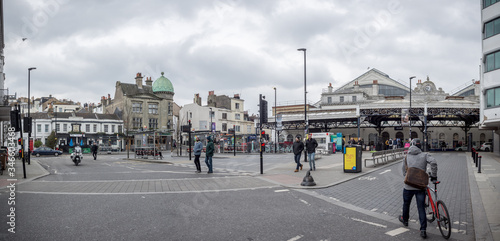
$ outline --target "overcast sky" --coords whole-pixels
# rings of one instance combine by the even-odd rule
[[[258,112],[258,97],[262,92],[274,106],[274,92],[273,87],[277,87],[278,103],[286,101],[304,101],[304,58],[297,48],[307,48],[307,80],[308,102],[319,101],[321,92],[330,82],[335,87],[339,87],[366,72],[368,68],[376,68],[404,84],[409,84],[408,77],[413,76],[423,80],[429,75],[436,85],[449,93],[456,88],[479,78],[479,67],[481,55],[481,35],[479,0],[406,1],[390,0],[365,1],[315,0],[215,0],[147,0],[137,1],[115,0],[4,0],[6,89],[20,96],[27,96],[27,68],[34,67],[38,68],[31,72],[31,96],[39,97],[51,95],[60,99],[69,99],[83,103],[99,102],[101,96],[114,95],[116,81],[134,84],[137,71],[156,80],[162,71],[172,82],[175,90],[174,101],[180,105],[192,103],[195,92],[200,94],[205,105],[209,90],[214,90],[216,94],[232,96],[238,92],[245,101],[245,108],[250,114]]]

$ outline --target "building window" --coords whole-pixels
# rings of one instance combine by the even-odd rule
[[[39,132],[39,133],[43,131],[41,131],[42,129],[41,124],[37,124],[37,132]]]
[[[235,118],[236,120],[240,120],[241,118],[240,114],[235,114]]]
[[[148,104],[149,110],[149,114],[158,114],[158,104],[156,103],[152,103],[154,104]]]
[[[172,102],[168,102],[168,115],[173,115],[173,111]]]
[[[352,96],[352,102],[356,102],[357,101],[357,97],[356,96]]]
[[[495,19],[486,23],[485,24],[484,39],[485,39],[500,33],[500,18],[496,18],[498,19]]]
[[[486,108],[495,107],[496,107],[500,106],[500,87],[495,88],[486,90]]]
[[[222,131],[227,131],[227,123],[222,123]]]
[[[235,103],[235,109],[238,110],[239,110],[240,106],[240,104],[239,103]]]
[[[212,118],[215,118],[215,112],[213,111],[208,112],[211,114],[209,114],[210,116],[208,117]]]
[[[167,123],[167,129],[172,129],[171,126],[171,120],[168,120]]]
[[[332,103],[332,97],[327,97],[327,103],[330,104]]]
[[[56,124],[56,132],[60,132],[60,124]]]
[[[486,59],[485,66],[486,67],[485,72],[488,72],[493,70],[500,69],[500,51],[499,51],[486,55]]]
[[[142,113],[142,103],[137,102],[133,102],[132,105],[132,112],[135,113]]]
[[[142,126],[142,118],[140,118],[134,117],[132,123],[133,121],[133,128],[136,129],[140,129]]]
[[[251,134],[252,132],[252,126],[251,125],[247,125],[247,133]]]
[[[48,133],[49,131],[49,124],[45,124],[45,132]]]
[[[120,125],[118,125],[118,133],[122,133],[123,131],[122,130],[122,126]]]
[[[112,131],[110,132],[115,133],[115,125],[111,125],[112,130],[111,128]]]
[[[154,118],[150,118],[149,121],[149,129],[152,129],[153,130],[158,128],[158,119]]]
[[[235,127],[235,131],[238,132],[242,131],[240,130],[240,126],[236,125]]]
[[[104,125],[104,132],[107,133],[108,131],[108,125]]]
[[[227,113],[222,113],[222,119],[227,120]]]
[[[498,3],[496,2],[500,2],[500,0],[484,0],[483,4],[483,8],[486,8],[493,4]]]
[[[344,102],[344,96],[340,96],[340,102]]]
[[[85,130],[86,132],[90,132],[90,124],[86,124]],[[66,126],[65,125],[65,127],[66,127]]]
[[[97,131],[97,124],[94,124],[93,127],[93,132],[96,133]]]
[[[190,119],[194,118],[192,116],[192,112],[190,112],[189,115],[189,119]]]
[[[63,124],[63,132],[67,132],[68,131],[68,127],[67,129],[68,125],[67,124]]]

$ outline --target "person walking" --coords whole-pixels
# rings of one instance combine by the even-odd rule
[[[92,154],[94,158],[95,161],[97,157],[97,155],[98,147],[95,142],[94,142],[91,148]]]
[[[213,166],[212,159],[214,152],[215,149],[214,144],[211,137],[209,136],[208,135],[207,140],[208,142],[206,148],[206,153],[205,162],[208,168],[208,172],[206,173],[213,173]]]
[[[196,137],[196,142],[193,149],[194,157],[195,155],[194,163],[196,167],[197,171],[195,172],[200,173],[201,173],[201,171],[200,158],[203,147],[203,146],[202,142],[201,142],[199,137]]]
[[[388,141],[388,147],[389,145],[388,149],[390,150],[395,149],[393,147],[394,145],[392,144],[394,144],[392,139],[391,137]]]
[[[408,226],[409,214],[411,201],[414,195],[415,196],[418,210],[420,225],[420,235],[423,239],[427,237],[426,231],[427,225],[427,220],[425,210],[425,203],[426,189],[421,189],[415,188],[404,183],[403,198],[403,213],[399,217],[399,221],[403,223],[404,226]],[[437,163],[435,159],[428,153],[421,151],[421,143],[420,139],[416,138],[412,140],[411,145],[402,167],[403,176],[406,176],[406,172],[407,168],[413,167],[421,169],[426,171],[428,165],[430,165],[430,175],[431,181],[437,180]],[[406,161],[406,165],[404,164]]]
[[[303,166],[300,162],[301,154],[304,149],[304,144],[301,142],[299,137],[297,135],[296,140],[293,144],[293,149],[295,161],[297,165],[295,171],[293,172],[298,172],[300,167],[300,170],[302,170]]]
[[[308,157],[310,168],[311,172],[313,169],[314,171],[316,170],[315,165],[315,149],[317,148],[318,144],[316,140],[312,137],[312,134],[309,134],[309,137],[306,142],[306,149]]]

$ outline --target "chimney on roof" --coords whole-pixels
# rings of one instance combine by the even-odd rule
[[[143,78],[140,72],[139,71],[136,75],[136,84],[140,90],[141,88],[142,90],[142,80]]]
[[[372,91],[372,95],[378,95],[379,93],[379,89],[378,80],[373,80]]]
[[[332,84],[330,83],[329,82],[328,91],[330,94],[333,90]]]
[[[146,77],[146,81],[145,82],[147,86],[152,86],[153,80],[152,82],[151,77]]]
[[[240,95],[238,94],[234,94],[234,99],[240,99]]]
[[[354,91],[359,91],[359,84],[357,80],[356,80],[354,84]]]
[[[201,98],[199,95],[199,93],[198,93],[194,95],[194,103],[199,104],[197,105],[201,106],[202,99]]]

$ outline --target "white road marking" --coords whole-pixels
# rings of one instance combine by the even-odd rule
[[[394,236],[393,237],[395,236],[403,233],[409,231],[409,229],[405,228],[399,228],[392,230],[385,233],[386,234],[390,236]]]
[[[308,205],[310,204],[306,201],[305,200],[299,199],[300,201],[307,205]]]
[[[361,220],[362,219],[351,218],[352,220],[368,224],[379,227],[386,228],[388,227],[385,225],[375,223],[367,221]]]
[[[379,209],[375,208],[371,210],[370,211],[374,212],[378,210]]]
[[[300,239],[304,236],[303,235],[299,235],[297,236],[292,238],[287,241],[295,241]]]
[[[386,170],[378,174],[384,174],[388,172],[391,172],[390,168],[389,170]]]
[[[275,190],[276,193],[281,192],[287,192],[290,190],[286,189],[281,189],[283,190]]]
[[[365,176],[367,177],[361,177],[357,179],[359,180],[367,180],[371,181],[377,179],[377,177]]]

